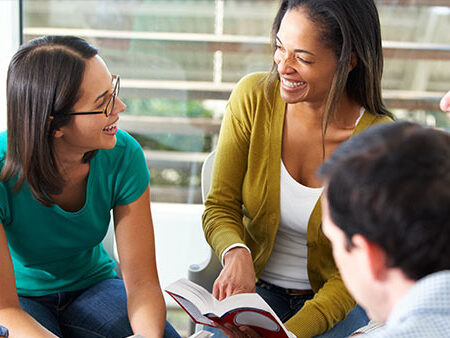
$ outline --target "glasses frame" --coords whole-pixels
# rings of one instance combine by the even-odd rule
[[[112,75],[112,84],[115,80],[116,82],[113,91],[105,107],[102,111],[77,112],[74,112],[66,113],[66,115],[81,115],[100,114],[104,114],[106,118],[110,115],[114,108],[115,102],[116,97],[118,97],[120,90],[120,76],[118,75]],[[112,104],[111,109],[109,110],[109,105]]]

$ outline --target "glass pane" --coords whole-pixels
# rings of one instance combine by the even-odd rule
[[[225,102],[234,84],[243,76],[251,72],[269,70],[272,62],[271,48],[269,44],[272,21],[279,4],[279,0],[208,0],[110,0],[24,0],[24,34],[25,40],[44,34],[71,34],[85,37],[96,46],[112,71],[122,76],[122,96],[129,107],[124,114],[130,117],[122,124],[141,141],[148,153],[151,166],[153,190],[161,191],[153,196],[156,201],[171,202],[200,203],[199,175],[202,158],[214,147]],[[399,5],[395,1],[379,0],[379,10],[386,55],[383,82],[388,107],[401,118],[409,118],[448,129],[448,116],[438,112],[438,99],[448,88],[450,81],[450,71],[448,22],[450,17],[450,8],[433,6]],[[422,56],[421,48],[430,44],[447,47],[447,54],[441,57]],[[420,103],[427,99],[426,104],[412,104],[417,94]],[[171,154],[170,160],[163,159]],[[173,128],[166,127],[173,123]]]
[[[235,83],[247,73],[259,71],[268,71],[272,63],[272,54],[269,42],[272,23],[280,0],[32,0],[22,0],[24,12],[24,41],[46,34],[67,34],[81,36],[99,48],[111,72],[121,75],[121,97],[128,107],[121,117],[119,127],[131,133],[143,146],[151,171],[152,202],[181,203],[188,207],[201,203],[200,182],[201,164],[209,152],[215,148],[226,101]],[[449,31],[450,11],[448,7],[432,6],[439,1],[421,1],[422,6],[406,5],[417,1],[376,0],[379,10],[385,49],[385,68],[383,80],[384,95],[389,108],[400,118],[410,119],[450,130],[449,115],[438,111],[439,98],[450,88],[450,36]],[[182,208],[178,206],[169,210],[181,213]],[[200,227],[199,217],[195,226]]]

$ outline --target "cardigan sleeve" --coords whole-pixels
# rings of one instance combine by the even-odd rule
[[[205,210],[202,218],[204,231],[206,239],[218,256],[222,257],[223,251],[231,245],[238,243],[244,244],[244,232],[242,203],[242,186],[247,167],[251,129],[251,119],[253,114],[254,104],[252,97],[252,90],[260,77],[254,74],[244,78],[238,83],[230,97],[222,123],[214,162],[210,192],[205,203]]]

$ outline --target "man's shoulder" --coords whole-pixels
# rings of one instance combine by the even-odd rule
[[[430,274],[420,279],[396,305],[390,314],[386,325],[381,328],[376,330],[368,335],[370,338],[393,337],[450,337],[450,270],[445,270]]]
[[[407,318],[404,321],[382,327],[371,332],[366,335],[367,338],[383,338],[387,337],[394,338],[425,338],[446,337],[450,337],[450,316],[448,312],[439,314],[433,313],[426,313],[426,308],[424,313],[414,315]]]

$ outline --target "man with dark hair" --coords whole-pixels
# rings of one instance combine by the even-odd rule
[[[332,243],[334,257],[346,285],[359,304],[363,306],[373,320],[387,324],[371,333],[370,337],[450,337],[450,133],[423,127],[415,123],[399,122],[374,127],[344,143],[318,170],[325,187],[322,203],[323,215],[323,231]]]

